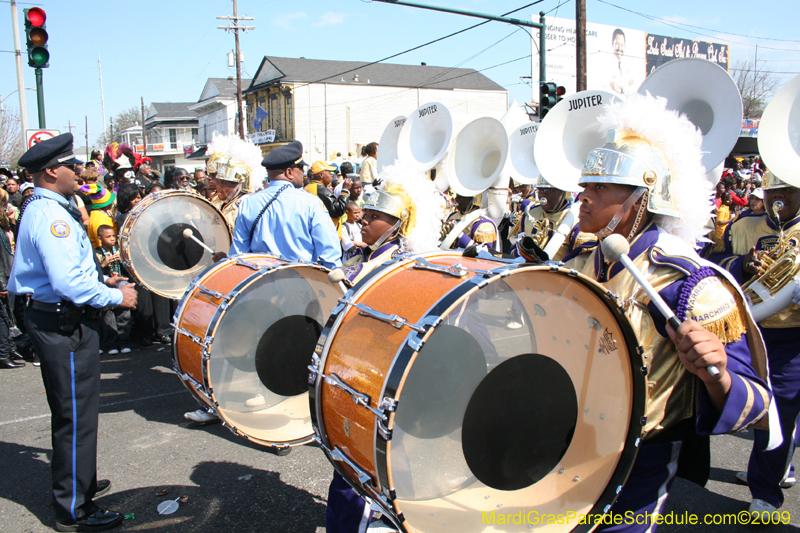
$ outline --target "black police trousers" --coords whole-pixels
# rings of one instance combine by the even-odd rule
[[[98,419],[100,391],[100,360],[99,355],[100,321],[81,318],[78,328],[71,334],[58,330],[58,314],[27,308],[25,312],[25,322],[34,349],[41,361],[41,372],[51,413],[51,427],[53,455],[51,465],[53,491],[57,521],[68,524],[96,511],[97,507],[92,500],[97,488],[96,472]]]

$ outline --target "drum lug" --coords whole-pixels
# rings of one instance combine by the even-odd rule
[[[413,349],[418,352],[421,350],[424,343],[423,339],[429,330],[436,327],[441,323],[442,319],[440,316],[429,315],[424,318],[422,322],[422,326],[427,326],[424,331],[418,333],[414,336],[408,339],[407,344]]]
[[[384,397],[379,403],[378,408],[379,410],[391,412],[396,412],[397,400],[388,397]]]
[[[397,499],[396,493],[395,489],[389,489],[385,487],[382,487],[382,494],[385,499],[386,503],[389,504]]]
[[[199,345],[205,346],[200,337],[193,334],[184,328],[177,328],[174,330],[178,333],[188,337],[194,342]]]
[[[640,425],[644,427],[645,426],[647,422],[647,418],[646,416],[642,416],[640,420]]]
[[[211,290],[201,285],[199,285],[198,287],[197,285],[197,290],[201,293],[209,295],[218,300],[226,298],[221,292]]]
[[[378,431],[383,439],[383,440],[387,442],[391,440],[393,435],[393,431],[386,426],[384,420],[380,419],[378,421]]]
[[[642,366],[641,368],[640,366],[640,371],[643,376],[647,376],[648,374],[648,370],[647,366]]]

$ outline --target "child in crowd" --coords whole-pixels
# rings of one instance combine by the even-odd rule
[[[355,202],[351,200],[347,203],[346,211],[347,221],[343,224],[341,237],[343,252],[343,262],[358,254],[358,250],[367,246],[362,240],[361,233],[361,221],[363,213],[361,207]]]
[[[103,318],[103,327],[102,344],[111,356],[120,353],[130,353],[131,349],[127,346],[129,339],[132,323],[130,309],[118,308],[106,309]],[[108,225],[101,225],[96,232],[101,245],[94,250],[105,276],[121,276],[122,272],[119,251],[117,246],[114,228]]]

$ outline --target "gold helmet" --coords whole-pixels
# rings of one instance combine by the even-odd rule
[[[398,186],[392,186],[395,184],[386,184],[389,186],[384,190],[377,190],[370,193],[365,196],[365,204],[362,208],[379,211],[392,216],[400,220],[399,234],[404,237],[408,237],[413,230],[416,219],[416,209],[410,197]]]
[[[217,179],[241,184],[243,189],[249,192],[252,184],[260,184],[266,176],[266,170],[261,165],[262,154],[260,149],[252,143],[242,140],[237,135],[219,135],[215,133],[208,147],[207,152],[210,156],[207,164],[208,174],[215,174]]]
[[[772,190],[782,188],[789,188],[793,186],[783,181],[770,170],[767,170],[763,176],[762,189],[765,190]]]

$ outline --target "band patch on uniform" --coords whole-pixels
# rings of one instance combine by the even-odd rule
[[[70,232],[69,225],[64,221],[59,220],[54,222],[51,226],[50,230],[53,236],[60,238],[64,238],[69,236]]]
[[[739,340],[746,330],[735,298],[724,282],[715,276],[710,276],[699,280],[689,294],[686,306],[686,317],[698,322],[709,331],[717,335],[724,344]]]

